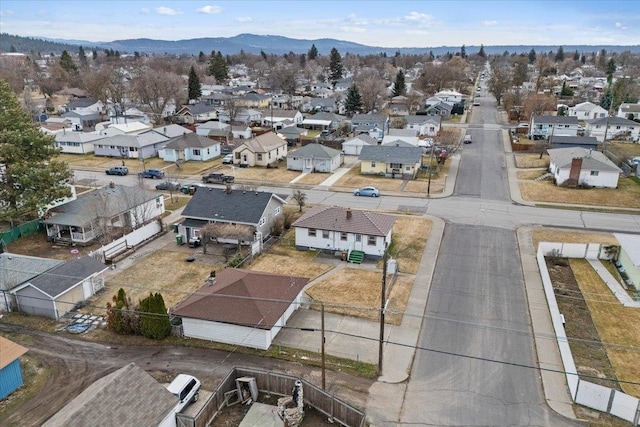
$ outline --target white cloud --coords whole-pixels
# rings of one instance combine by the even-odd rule
[[[222,7],[218,6],[207,5],[203,7],[196,10],[196,12],[204,14],[218,14],[222,12]]]
[[[165,7],[159,7],[155,10],[159,15],[173,16],[182,14],[183,12],[171,8]]]
[[[427,14],[420,12],[410,12],[409,15],[404,16],[403,20],[410,22],[427,23],[432,21],[433,17]]]
[[[361,27],[349,26],[343,26],[339,29],[343,32],[352,33],[361,33],[366,32],[366,29]]]
[[[247,16],[241,16],[243,17],[239,17],[235,18],[235,21],[239,23],[249,23],[253,21],[253,20],[251,17]]]
[[[149,14],[150,13],[150,9],[148,8],[142,8],[141,11],[141,13],[145,14]]]
[[[486,20],[482,22],[482,25],[487,26],[495,26],[499,23],[497,21],[493,20]]]
[[[617,22],[616,21],[615,26],[616,28],[621,29],[627,29],[627,26],[624,24]]]
[[[0,11],[0,17],[10,16],[14,14],[13,13],[11,10],[6,10],[4,11]]]

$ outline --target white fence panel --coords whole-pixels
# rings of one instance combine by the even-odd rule
[[[590,259],[598,259],[600,253],[600,249],[602,245],[594,243],[591,243],[587,245],[587,247],[585,257],[585,258]]]
[[[581,244],[565,243],[562,247],[562,256],[569,258],[585,258],[587,250],[587,244]]]
[[[137,245],[146,240],[156,235],[162,231],[162,224],[158,221],[154,221],[134,230],[130,233],[117,239],[89,254],[105,263],[105,253],[109,253],[111,250],[120,246],[127,248]]]
[[[575,401],[577,403],[603,412],[607,412],[608,406],[612,391],[610,388],[588,382],[589,381],[580,381],[579,383],[578,390]]]
[[[639,399],[620,392],[616,391],[613,399],[611,408],[610,412],[611,414],[626,420],[633,423],[636,419],[639,409],[640,401]]]

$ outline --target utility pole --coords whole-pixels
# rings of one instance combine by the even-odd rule
[[[430,194],[430,188],[432,173],[432,162],[435,148],[433,144],[433,142],[430,148],[430,152],[428,168],[429,173],[428,174],[428,182],[427,195],[429,198]],[[385,255],[386,253],[386,248],[385,250]],[[386,263],[385,266],[386,268]]]
[[[387,265],[388,255],[387,246],[385,242],[383,258],[383,271],[381,287],[380,321],[379,353],[378,370],[378,375],[382,374],[383,364],[383,355],[384,333],[385,310],[386,304],[386,287]]]
[[[324,314],[325,312],[324,308],[324,303],[321,303],[321,341],[322,339],[321,348],[321,356],[322,378],[322,389],[325,390],[326,388],[325,359],[325,318]]]

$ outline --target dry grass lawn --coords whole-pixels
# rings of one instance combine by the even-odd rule
[[[515,163],[517,168],[549,168],[550,160],[548,156],[543,156],[541,160],[539,154],[514,154]]]
[[[593,189],[563,188],[556,186],[552,181],[530,182],[519,182],[522,197],[526,200],[540,202],[550,202],[576,204],[611,207],[640,208],[640,186],[630,179],[621,177],[617,189],[591,188]]]
[[[517,173],[517,178],[521,180],[533,180],[543,175],[547,172],[547,170],[541,169],[535,169],[537,170],[533,170],[519,171]]]
[[[298,171],[293,171],[286,169],[286,164],[282,163],[278,168],[270,169],[263,167],[253,167],[241,168],[236,166],[232,168],[231,166],[225,165],[221,168],[215,171],[218,172],[233,176],[238,180],[260,181],[271,182],[290,182],[302,173]]]
[[[431,183],[429,190],[429,194],[439,194],[443,192],[448,178],[449,168],[452,161],[448,161],[443,165],[439,165],[439,169],[437,172],[432,170]],[[409,181],[403,190],[405,192],[413,192],[426,194],[429,184],[428,171],[424,170],[420,170],[418,173],[417,180]]]
[[[222,263],[218,266],[197,261],[189,263],[185,262],[185,254],[181,252],[175,252],[163,250],[158,250],[138,262],[106,282],[106,289],[88,301],[89,311],[95,314],[104,314],[104,312],[97,312],[97,308],[106,308],[106,304],[112,301],[112,297],[116,294],[119,288],[123,288],[134,304],[152,292],[158,292],[162,294],[167,307],[172,307],[187,297],[202,286],[212,270],[219,270],[223,268]]]
[[[318,185],[320,184],[332,176],[332,174],[326,173],[311,173],[305,175],[300,179],[296,181],[296,183],[310,185]]]
[[[571,259],[570,264],[576,279],[584,296],[601,339],[605,345],[608,357],[615,370],[619,380],[640,383],[640,369],[638,369],[638,348],[640,348],[640,309],[623,307],[614,296],[586,260],[580,259]],[[640,385],[620,383],[620,385],[625,392],[636,397],[640,397]]]
[[[121,166],[123,160],[120,158],[96,156],[91,154],[84,155],[66,154],[61,154],[57,159],[68,163],[70,166],[96,168],[98,167],[107,169],[114,166]],[[173,164],[166,162],[158,157],[153,157],[145,159],[144,166],[145,169],[154,168],[164,169]],[[137,159],[124,159],[125,165],[129,170],[130,174],[139,172],[143,170],[143,164]]]
[[[325,303],[325,311],[340,314],[365,318],[378,321],[379,317],[382,271],[363,270],[352,268],[344,268],[317,283],[307,290],[307,294],[316,301]],[[388,312],[385,317],[385,323],[400,325],[413,282],[411,277],[398,276],[395,283],[388,292],[389,298]]]
[[[640,144],[628,142],[613,142],[607,145],[607,151],[611,151],[612,153],[619,157],[633,157],[640,156]]]
[[[381,192],[388,191],[399,191],[404,181],[400,179],[391,179],[374,175],[362,175],[360,172],[360,167],[356,166],[340,178],[335,184],[336,187],[347,187],[355,189],[367,186],[373,186],[378,188]]]
[[[534,247],[537,250],[539,242],[553,242],[576,243],[598,243],[606,245],[619,245],[618,241],[611,233],[585,232],[573,230],[562,230],[556,229],[542,228],[540,229],[533,230],[531,234]]]
[[[393,228],[393,233],[391,255],[395,257],[398,261],[399,271],[411,274],[416,274],[431,230],[432,225],[431,221],[423,218],[403,216],[398,216]],[[382,260],[379,265],[382,269]]]

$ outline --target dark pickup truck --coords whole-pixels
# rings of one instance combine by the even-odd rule
[[[203,183],[232,183],[234,182],[234,178],[233,176],[225,175],[222,173],[211,173],[211,174],[203,176],[202,179]]]

